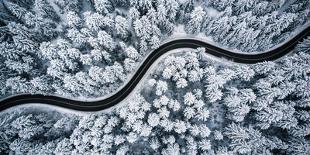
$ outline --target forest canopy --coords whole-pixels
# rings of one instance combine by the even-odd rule
[[[275,154],[309,155],[310,149],[310,37],[298,44],[291,53],[278,60],[251,64],[240,64],[208,56],[203,48],[193,49],[184,49],[162,58],[144,80],[140,81],[142,85],[123,102],[109,110],[91,114],[74,113],[40,105],[34,105],[12,108],[0,113],[0,154],[164,154],[248,155]],[[275,1],[265,0],[85,0],[0,0],[0,79],[1,97],[22,93],[49,94],[67,97],[94,98],[110,94],[125,83],[148,53],[157,48],[165,39],[173,37],[176,29],[183,27],[187,35],[197,36],[202,34],[210,38],[219,46],[230,49],[237,49],[243,52],[262,52],[283,42],[309,23],[310,1],[279,0]]]
[[[0,61],[0,76],[1,96],[5,97],[13,94],[26,93],[57,95],[68,97],[93,98],[104,96],[113,92],[124,84],[139,65],[145,56],[160,45],[162,41],[170,37],[174,37],[174,32],[182,25],[187,34],[195,35],[202,34],[213,39],[217,45],[231,49],[237,49],[243,52],[262,52],[286,40],[309,20],[309,1],[303,1],[283,1],[233,0],[194,1],[172,0],[85,0],[81,1],[77,0],[1,0],[0,7]]]

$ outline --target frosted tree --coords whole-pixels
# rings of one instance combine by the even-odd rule
[[[148,9],[148,13],[147,11],[146,15],[152,24],[157,24],[158,22],[157,15],[158,17],[157,13],[158,13],[155,8],[152,7],[149,11]]]
[[[140,13],[137,9],[136,7],[130,7],[129,10],[128,19],[129,17],[132,22],[133,22],[139,18],[140,17]]]
[[[82,64],[87,65],[91,65],[92,64],[92,60],[91,55],[87,54],[84,54],[80,56],[80,62],[81,60]]]
[[[81,87],[83,87],[74,76],[66,75],[64,78],[63,83],[64,81],[64,88],[68,89],[72,91],[77,90],[77,91],[81,91],[83,88]]]
[[[22,73],[26,73],[31,71],[33,68],[34,61],[32,57],[30,56],[24,56],[26,57],[22,57],[21,60],[17,61],[19,60],[7,60],[4,62],[7,68],[11,69],[11,70],[15,71],[20,74]]]
[[[234,70],[237,74],[239,78],[244,79],[242,80],[248,81],[253,77],[255,73],[254,70],[249,67],[241,65],[239,65],[235,67]]]
[[[97,82],[99,82],[103,81],[102,74],[104,71],[104,69],[97,66],[93,66],[89,69],[88,73],[91,78]]]
[[[207,33],[207,34],[211,34],[215,35],[215,39],[219,41],[223,39],[225,39],[224,38],[232,28],[234,25],[236,21],[236,17],[234,16],[231,17],[231,18],[228,16],[224,16],[216,19],[214,19],[214,23],[209,24],[207,28],[206,27]],[[231,37],[231,35],[226,36],[229,37]],[[225,43],[225,40],[222,42]]]
[[[19,19],[21,19],[28,11],[24,8],[20,6],[17,4],[13,3],[9,1],[4,1],[4,3],[3,3],[7,9],[9,9],[13,15],[17,17]]]
[[[203,25],[206,14],[202,7],[199,6],[195,8],[192,12],[190,16],[190,19],[187,25],[187,28],[188,32],[192,33],[196,33],[201,32],[202,29],[203,31],[204,26],[205,25]]]
[[[72,153],[74,147],[72,143],[68,138],[65,138],[61,141],[60,141],[54,151],[55,154],[61,153],[65,154],[69,154]]]
[[[111,54],[104,50],[95,49],[91,51],[91,55],[93,59],[94,60],[99,62],[103,62],[101,61],[103,60],[107,62],[111,62]]]
[[[99,44],[103,46],[106,50],[113,51],[115,47],[115,43],[112,37],[107,32],[103,31],[99,31],[98,34],[98,40]]]
[[[214,102],[222,98],[223,93],[221,89],[227,81],[228,80],[224,79],[221,75],[216,75],[216,72],[214,68],[210,66],[211,67],[206,68],[205,71],[206,75],[206,80],[203,82],[207,85],[203,86],[207,89],[205,89],[206,95],[210,100],[212,102]]]
[[[30,82],[36,90],[34,91],[39,92],[50,92],[51,86],[49,85],[49,81],[50,79],[46,76],[39,76],[41,77],[36,77],[30,80]]]
[[[113,10],[113,6],[111,2],[108,0],[93,0],[94,6],[97,12],[101,13],[101,14],[105,15],[109,13]]]
[[[163,71],[163,75],[162,73],[163,78],[168,79],[170,79],[173,75],[175,72],[176,71],[172,69],[174,68],[165,68]]]
[[[278,139],[274,139],[272,138],[270,139],[263,136],[259,131],[254,129],[251,127],[243,127],[238,124],[230,124],[225,130],[224,134],[232,141],[231,146],[233,146],[233,151],[237,153],[243,154],[252,153],[271,153],[272,150],[277,148],[278,149],[286,149],[287,146],[282,142]]]
[[[282,103],[276,102],[276,105],[266,108],[258,112],[257,111],[256,118],[259,122],[258,123],[259,126],[264,129],[268,128],[272,125],[274,126],[278,126],[284,129],[289,129],[293,127],[296,127],[297,123],[298,123],[296,118],[294,118],[294,108],[288,105]]]
[[[109,28],[113,26],[114,25],[114,21],[112,20],[110,16],[104,16],[98,13],[84,12],[83,15],[85,20],[85,24],[90,30],[97,31],[101,29],[99,28]]]
[[[167,83],[164,81],[158,81],[156,85],[156,95],[160,95],[158,96],[162,95],[162,93],[166,92],[168,89]]]
[[[203,69],[199,69],[197,72],[197,70],[193,70],[189,72],[188,77],[189,81],[194,82],[200,81],[202,79],[203,73]]]
[[[158,3],[158,5],[156,8],[157,11],[155,13],[155,9],[153,12],[149,12],[149,17],[154,24],[156,24],[160,30],[164,33],[170,34],[173,30],[174,26],[175,18],[169,15],[171,14],[175,15],[174,7],[177,7],[178,5],[173,3],[173,1],[165,1],[167,2],[166,4],[162,3]],[[172,3],[169,3],[170,2]],[[172,5],[174,6],[171,6]]]
[[[267,2],[269,1],[261,1],[263,2],[259,2],[255,5],[254,6],[253,11],[254,15],[261,16],[265,15],[266,13],[270,13],[274,11],[279,8],[279,5],[277,5],[281,3]]]
[[[6,87],[10,88],[12,91],[12,93],[17,93],[17,92],[21,93],[24,92],[24,93],[28,91],[28,93],[31,88],[31,84],[27,81],[26,80],[26,79],[19,76],[16,77],[13,77],[6,80]]]
[[[232,88],[229,94],[224,100],[224,104],[228,107],[228,112],[229,110],[230,114],[228,114],[228,118],[233,120],[237,122],[241,122],[243,121],[245,116],[250,112],[250,107],[249,105],[256,100],[256,96],[255,95],[251,89],[246,89],[236,90],[236,88]]]
[[[255,6],[257,2],[256,1],[244,0],[238,0],[235,5],[235,10],[237,14],[240,14],[249,10],[253,8],[253,6]]]
[[[66,16],[69,28],[70,27],[75,27],[80,26],[81,22],[81,18],[74,12],[73,11],[69,11],[67,15]]]
[[[153,127],[157,126],[160,122],[160,119],[158,115],[153,113],[154,114],[150,114],[148,117],[148,121],[149,125]]]
[[[54,9],[49,3],[48,1],[44,0],[35,0],[34,5],[34,10],[36,10],[37,15],[43,18],[47,18],[47,17],[51,18],[55,20],[59,20],[59,17]]]
[[[128,72],[132,72],[132,71],[136,70],[136,69],[138,65],[138,64],[135,60],[128,58],[127,57],[124,61],[125,70]]]
[[[290,148],[289,146],[289,149],[288,149],[290,153],[292,153],[294,155],[300,154],[302,155],[306,155],[309,151],[309,142],[306,140],[302,138],[303,139],[294,139],[289,142],[292,144]]]
[[[152,49],[155,49],[159,47],[161,41],[159,37],[155,35],[153,35],[150,40],[150,45]]]
[[[121,38],[125,39],[129,36],[128,35],[129,31],[128,33],[130,27],[128,26],[130,26],[127,19],[121,16],[116,16],[115,19],[115,28],[116,34],[120,36]]]
[[[167,19],[167,11],[164,5],[165,4],[160,4],[157,8],[157,12],[156,19],[157,17],[156,21],[160,27],[160,28],[164,29],[164,28],[169,21]]]
[[[145,16],[141,17],[142,18],[136,20],[135,22],[134,20],[134,26],[135,32],[137,36],[138,37],[142,40],[146,40],[150,38],[152,31],[151,26],[152,26],[149,20],[146,16]]]
[[[0,151],[1,153],[5,154],[9,152],[19,154],[31,153],[32,154],[51,154],[56,147],[57,143],[61,140],[66,136],[71,135],[73,129],[77,124],[73,123],[70,128],[69,128],[64,132],[59,128],[55,129],[53,125],[58,121],[56,120],[63,118],[71,121],[67,122],[64,122],[63,125],[66,126],[70,124],[70,122],[76,122],[77,117],[74,116],[69,118],[68,115],[64,115],[60,113],[53,111],[47,112],[37,108],[22,108],[17,110],[14,110],[8,115],[8,113],[1,114],[1,123],[6,123],[6,125],[2,124],[3,130],[10,131],[5,133],[1,132],[1,138],[5,138],[6,140],[10,141],[10,145],[4,150],[0,149]],[[5,146],[2,140],[1,148]],[[10,117],[3,117],[3,114],[6,115]],[[33,139],[41,139],[38,141]]]
[[[152,6],[152,1],[144,0],[139,0],[141,1],[137,0],[130,0],[130,4],[131,6],[135,6],[137,8],[142,12],[143,12],[150,9]]]
[[[135,48],[131,46],[130,46],[125,49],[126,55],[130,58],[134,60],[138,60],[141,56]]]
[[[176,86],[178,88],[185,88],[188,84],[186,83],[188,83],[186,79],[182,78],[181,78],[177,81]]]
[[[227,7],[232,5],[234,1],[232,0],[213,0],[215,1],[210,1],[209,4],[210,5],[221,11],[222,10],[223,10]]]
[[[174,0],[167,0],[169,1],[165,1],[165,5],[168,15],[168,19],[169,17],[170,21],[175,21],[176,17],[177,14],[180,9],[179,6],[180,8],[179,3],[181,2]]]
[[[188,105],[192,105],[196,102],[196,98],[193,93],[189,92],[185,94],[184,99],[184,103]]]
[[[307,38],[303,40],[302,44],[298,44],[296,47],[296,50],[300,52],[309,53],[310,49],[310,37],[307,37]]]

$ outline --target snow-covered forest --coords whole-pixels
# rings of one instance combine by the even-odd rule
[[[0,145],[0,153],[31,154],[162,154],[168,155],[175,154],[199,154],[216,155],[249,154],[255,155],[268,154],[280,154],[307,155],[310,151],[310,104],[309,77],[310,71],[309,67],[310,57],[310,38],[307,38],[295,48],[292,54],[274,62],[267,62],[250,65],[223,63],[216,60],[212,60],[207,57],[202,49],[189,51],[187,50],[167,56],[149,76],[139,90],[123,103],[109,110],[81,116],[73,114],[62,113],[38,107],[28,107],[12,109],[1,114]]]
[[[236,155],[268,155],[272,154],[309,155],[310,145],[310,36],[298,44],[292,53],[276,61],[253,64],[239,64],[210,58],[201,47],[194,50],[184,49],[163,58],[142,83],[140,87],[123,102],[108,110],[90,114],[69,113],[42,106],[29,106],[12,108],[0,113],[0,154],[162,154],[166,155],[177,154]],[[273,47],[286,40],[302,26],[309,22],[310,14],[310,2],[306,0],[200,0],[44,0],[0,0],[0,79],[1,97],[19,93],[29,93],[50,94],[71,97],[95,98],[113,93],[118,88],[125,84],[145,56],[167,39],[173,37],[173,33],[178,26],[183,25],[185,33],[192,36],[203,34],[213,39],[217,44],[226,48],[237,49],[243,52],[262,52]]]
[[[214,42],[221,46],[246,52],[261,52],[274,46],[286,40],[302,26],[307,23],[310,15],[310,1],[280,0],[270,1],[248,0],[118,0],[1,0],[0,7],[0,61],[0,77],[1,97],[22,93],[50,94],[71,97],[89,98],[100,97],[110,94],[123,85],[130,77],[144,57],[168,38],[174,38],[173,33],[177,27],[183,27],[186,33],[193,36],[203,34],[213,39]]]

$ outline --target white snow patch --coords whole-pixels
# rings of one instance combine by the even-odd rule
[[[211,7],[208,7],[204,8],[208,16],[212,17],[216,17],[221,13],[219,11]]]
[[[205,33],[200,32],[200,34],[199,32],[196,36],[197,38],[202,40],[206,42],[209,42],[213,44],[216,44],[212,37],[210,36],[206,36]]]
[[[175,26],[173,33],[172,31],[172,36],[184,36],[188,34],[186,32],[183,24],[178,24],[180,25]]]
[[[91,114],[91,112],[85,112],[69,109],[52,105],[43,104],[39,103],[30,103],[28,104],[27,104],[15,106],[11,108],[5,110],[1,112],[1,116],[3,114],[12,113],[13,111],[24,110],[20,108],[28,108],[41,109],[39,110],[49,112],[52,111],[56,111],[63,114],[71,114],[79,116],[85,116]]]

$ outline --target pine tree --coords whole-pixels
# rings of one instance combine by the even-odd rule
[[[308,38],[304,39],[302,43],[297,45],[296,47],[296,51],[302,52],[305,53],[309,53],[310,49],[310,37],[306,37]]]
[[[109,13],[113,10],[113,6],[111,2],[108,0],[92,0],[94,4],[94,6],[97,12],[101,13],[101,14],[105,15]]]
[[[60,20],[58,15],[54,9],[49,3],[48,1],[44,0],[35,0],[34,5],[34,10],[38,11],[36,13],[39,17],[46,18],[50,18],[56,21],[59,21]]]
[[[102,28],[111,28],[114,24],[112,18],[111,20],[111,16],[104,16],[98,13],[84,12],[83,15],[85,20],[85,24],[89,29],[94,31],[98,31]]]
[[[142,16],[141,18],[134,21],[134,29],[137,36],[141,41],[144,41],[150,38],[152,33],[152,26],[149,20],[146,16]]]
[[[113,51],[115,48],[115,43],[112,37],[105,31],[99,31],[98,34],[98,40],[99,44],[103,46],[106,50],[111,51]]]
[[[246,127],[239,125],[241,124],[236,124],[232,123],[226,128],[225,129],[224,135],[231,140],[231,144],[230,145],[233,149],[234,152],[242,154],[252,153],[257,154],[266,153],[270,154],[273,149],[283,149],[287,148],[283,144],[280,139],[275,138],[271,136],[271,138],[264,137],[259,131],[254,129],[251,127]]]
[[[64,138],[64,139],[60,141],[57,145],[57,146],[54,151],[55,154],[68,154],[72,153],[72,152],[74,148],[73,144],[72,143],[68,138]]]
[[[303,138],[301,139],[292,139],[290,142],[288,149],[288,151],[294,155],[305,155],[310,151],[309,148],[309,142]]]
[[[20,6],[19,5],[6,0],[6,1],[3,2],[4,6],[15,16],[19,19],[22,19],[23,17],[28,11],[24,8]]]
[[[168,86],[166,82],[164,81],[158,81],[156,87],[156,95],[161,96],[159,95],[163,95],[161,94],[165,92],[168,90]]]
[[[193,33],[198,33],[202,31],[204,27],[204,25],[201,25],[205,22],[204,21],[206,14],[202,7],[198,6],[200,7],[196,7],[192,12],[190,16],[190,19],[188,23],[187,28],[188,32]]]
[[[235,5],[234,11],[235,10],[237,14],[240,14],[247,11],[251,9],[255,6],[257,2],[256,1],[246,0],[238,0]]]
[[[10,88],[13,94],[14,93],[25,93],[31,91],[31,86],[30,84],[26,79],[19,76],[15,77],[12,77],[6,80],[6,87]]]
[[[126,55],[130,58],[134,60],[138,60],[141,56],[135,48],[131,46],[130,46],[125,49]]]
[[[129,34],[129,28],[130,24],[129,26],[127,19],[121,16],[116,16],[115,19],[115,28],[116,34],[120,36],[121,38],[126,39],[127,39],[127,38]]]
[[[77,27],[81,25],[81,19],[75,12],[71,11],[69,11],[66,16],[68,25],[70,27]]]
[[[214,1],[210,1],[209,4],[210,5],[221,11],[228,7],[229,6],[231,6],[234,2],[234,0],[212,0]]]
[[[135,60],[128,58],[127,57],[124,61],[125,70],[130,73],[133,71],[135,71],[138,65],[138,64]]]
[[[74,28],[73,29],[69,29],[67,35],[67,37],[71,40],[72,40],[74,46],[78,47],[82,47],[85,46],[88,40],[89,39],[87,35],[84,34],[78,30]]]
[[[36,90],[34,91],[39,92],[49,92],[51,88],[49,84],[49,80],[47,76],[39,76],[41,77],[36,77],[31,80],[30,82]]]
[[[149,10],[152,6],[152,1],[146,0],[131,0],[130,3],[130,5],[135,7],[137,8],[142,12]]]

